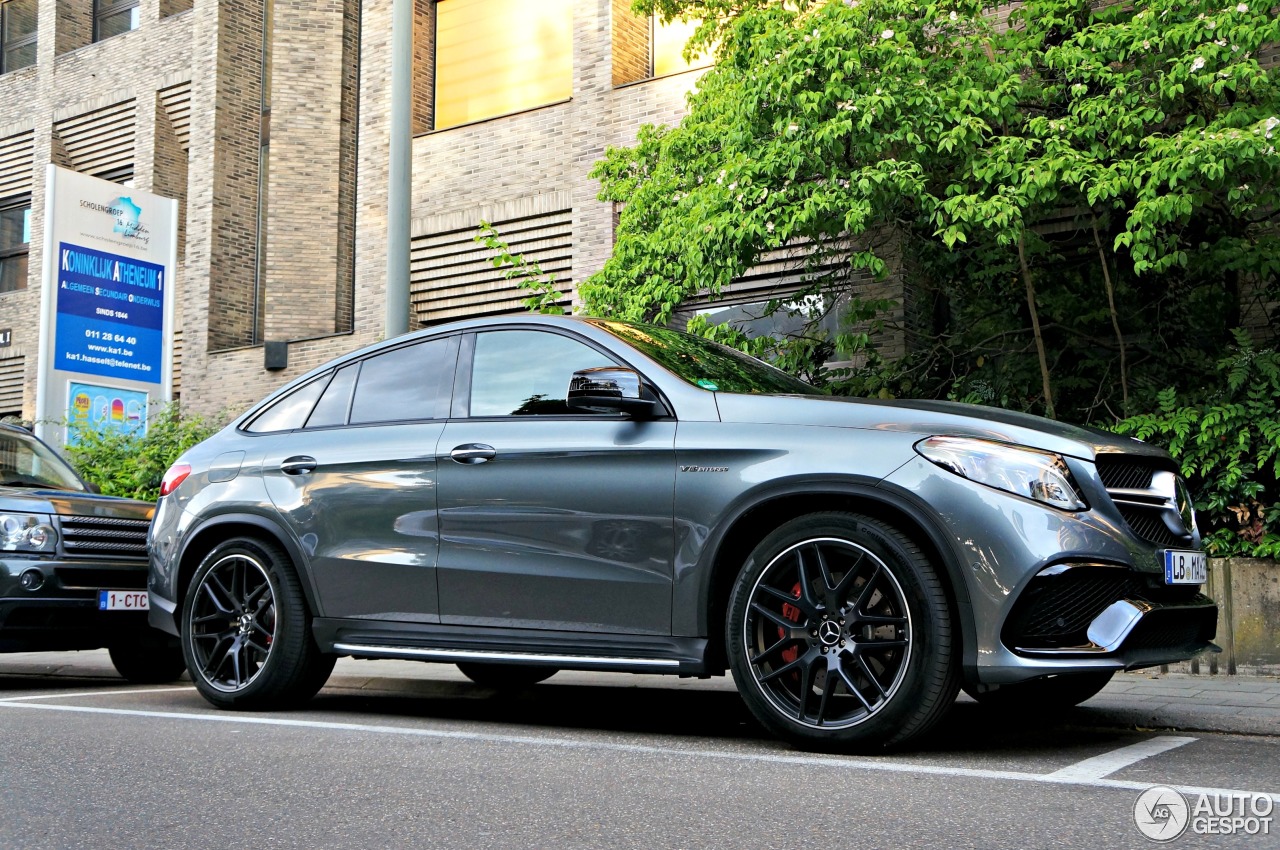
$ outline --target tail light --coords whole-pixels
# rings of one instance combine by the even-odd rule
[[[186,463],[174,463],[166,472],[162,480],[160,491],[160,497],[166,496],[173,492],[190,474],[192,470],[191,466]]]

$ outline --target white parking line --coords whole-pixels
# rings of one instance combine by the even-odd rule
[[[1192,737],[1162,736],[1143,741],[1075,763],[1048,775],[1049,778],[1065,781],[1070,780],[1087,780],[1100,779],[1142,760],[1188,744],[1198,740]]]
[[[121,695],[154,694],[184,691],[195,691],[194,685],[184,687],[160,688],[146,688],[112,691],[100,691],[77,693],[61,693],[16,697],[6,697],[0,698],[0,702],[14,702],[34,700],[80,698],[100,696]]]
[[[991,770],[918,764],[881,759],[763,753],[751,753],[614,743],[599,741],[444,730],[231,714],[208,714],[43,704],[0,699],[0,708],[53,711],[233,724],[328,730],[488,743],[513,744],[536,747],[615,752],[631,754],[776,764],[788,766],[836,768],[854,771],[870,771],[1077,786],[1115,790],[1143,791],[1157,784],[1166,784],[1186,794],[1213,794],[1236,797],[1260,792],[1280,804],[1280,793],[1181,785],[1152,781],[1136,782],[1083,777],[1077,778],[1013,771]]]

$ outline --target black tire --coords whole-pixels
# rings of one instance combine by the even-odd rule
[[[519,689],[531,686],[546,680],[558,672],[558,668],[526,665],[459,662],[456,666],[465,676],[477,684],[497,689]]]
[[[110,646],[108,650],[113,666],[122,677],[134,684],[159,684],[173,682],[180,678],[187,668],[180,642],[158,634],[154,636],[142,637]]]
[[[1034,711],[1039,712],[1068,709],[1086,701],[1100,692],[1113,677],[1114,671],[1101,671],[1089,673],[1060,675],[1001,686],[997,689],[983,692],[967,687],[965,692],[983,706],[1004,711]]]
[[[322,654],[311,633],[311,618],[293,564],[278,545],[251,538],[235,538],[219,544],[200,563],[187,590],[181,619],[182,647],[193,683],[208,701],[219,708],[253,710],[288,708],[306,701],[322,687],[331,672],[337,656]]]
[[[766,728],[797,747],[829,751],[874,751],[899,746],[929,730],[949,709],[959,688],[959,647],[954,638],[948,599],[936,569],[906,535],[885,523],[860,515],[830,512],[806,515],[785,523],[764,539],[748,557],[732,590],[726,627],[727,648],[734,679],[749,709]]]

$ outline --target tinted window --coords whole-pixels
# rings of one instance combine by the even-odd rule
[[[357,380],[350,418],[350,424],[441,418],[446,416],[451,395],[456,357],[456,336],[397,348],[364,360]]]
[[[534,331],[503,331],[480,334],[476,340],[472,376],[470,416],[535,415],[583,415],[583,411],[570,410],[564,402],[572,372],[582,369],[618,364],[594,349],[576,340],[557,334]]]
[[[306,421],[307,428],[341,425],[346,424],[352,393],[360,365],[356,363],[344,367],[337,372]]]
[[[289,430],[301,428],[328,382],[329,373],[312,381],[273,403],[255,417],[245,430],[255,433]]]
[[[751,394],[818,394],[819,390],[772,366],[737,350],[703,338],[665,328],[596,318],[592,323],[618,337],[660,363],[669,370],[689,383],[707,390]]]

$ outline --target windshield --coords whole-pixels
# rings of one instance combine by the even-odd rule
[[[0,486],[20,486],[79,491],[83,492],[85,488],[73,471],[57,454],[31,435],[24,432],[0,429]]]
[[[597,319],[594,324],[625,341],[689,383],[707,390],[734,393],[757,394],[818,394],[816,389],[800,380],[766,363],[729,347],[692,335],[660,327]]]

